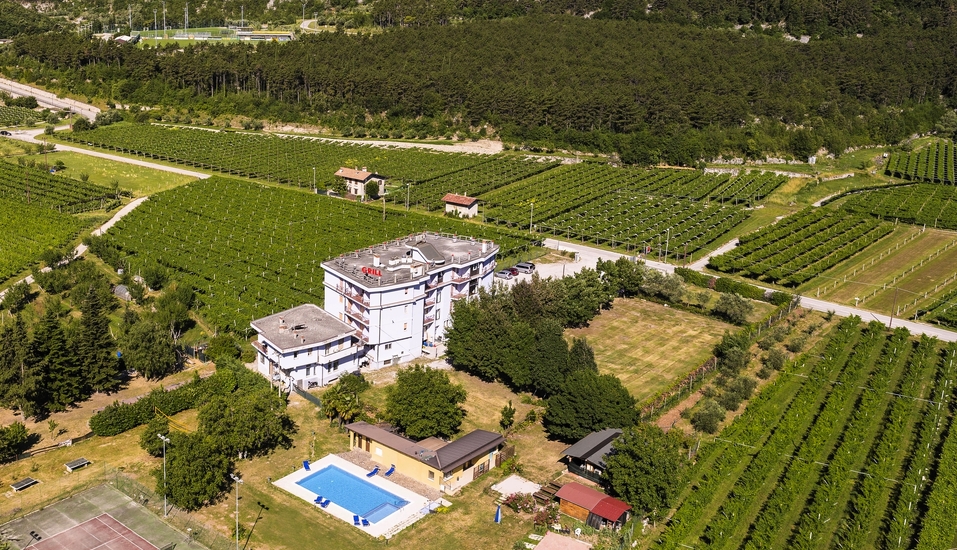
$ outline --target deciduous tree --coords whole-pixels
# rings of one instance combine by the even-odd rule
[[[464,388],[451,382],[446,372],[417,365],[410,368],[399,370],[396,376],[396,383],[387,389],[386,416],[398,429],[410,437],[420,439],[434,436],[448,438],[457,432],[466,413],[460,405],[466,401],[467,394]]]
[[[573,441],[581,438],[591,432],[607,428],[621,428],[633,425],[638,421],[638,413],[635,400],[615,375],[601,375],[592,370],[581,370],[570,375],[559,392],[548,399],[544,423],[549,435],[564,441]]]
[[[167,444],[166,485],[170,501],[175,505],[188,511],[193,511],[216,501],[229,486],[228,477],[231,467],[230,460],[212,437],[202,433],[186,434],[174,432],[170,433],[171,443]],[[164,478],[162,466],[153,472],[157,481],[156,492],[160,494],[164,493]]]
[[[607,466],[602,475],[604,480],[615,494],[632,506],[635,512],[657,519],[663,516],[670,506],[676,494],[687,464],[683,451],[683,444],[679,429],[665,433],[655,425],[640,423],[632,427],[625,428],[620,436],[613,441],[611,451],[604,459]]]

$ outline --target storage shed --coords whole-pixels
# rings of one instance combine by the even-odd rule
[[[597,490],[575,482],[565,484],[555,495],[560,500],[560,512],[579,520],[596,529],[607,527],[618,529],[628,520],[631,507],[627,504],[620,500],[606,495]]]
[[[451,193],[447,193],[443,198],[445,205],[445,212],[457,214],[462,217],[473,217],[477,215],[478,199],[474,197],[470,197]]]

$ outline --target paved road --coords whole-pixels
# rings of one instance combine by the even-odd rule
[[[305,19],[307,20],[303,20],[300,26],[301,29],[306,32],[315,32],[309,28],[311,24],[313,24],[318,20],[314,19]]]
[[[40,105],[47,107],[54,107],[60,109],[69,109],[84,116],[90,120],[94,120],[96,116],[101,110],[97,107],[74,100],[66,98],[61,98],[50,92],[22,84],[8,79],[0,78],[0,90],[8,92],[15,96],[34,96]]]
[[[913,334],[924,334],[949,342],[957,341],[957,332],[931,325],[876,313],[871,311],[817,299],[801,296],[801,305],[806,308],[822,312],[832,311],[841,318],[856,315],[866,322],[876,320],[888,326],[896,327],[904,326]],[[629,256],[580,244],[552,239],[545,239],[544,243],[546,247],[564,251],[570,251],[579,253],[578,259],[563,263],[536,264],[536,270],[540,277],[562,277],[576,273],[585,267],[594,268],[598,259],[611,260]],[[673,273],[675,265],[644,259],[646,265],[665,273]],[[520,274],[517,278],[507,281],[508,286],[516,281],[531,278],[529,274]],[[692,264],[692,268],[700,271],[703,267],[696,267]],[[727,247],[730,243],[718,248],[718,250]]]
[[[111,154],[57,143],[56,146],[56,151],[68,151],[129,164],[202,179],[211,178],[210,174],[154,163],[148,161]],[[11,138],[34,143],[48,143],[35,138],[44,131],[39,129],[25,131],[14,133]]]
[[[707,265],[711,257],[719,255],[729,251],[737,246],[739,242],[739,238],[734,238],[717,249],[689,265],[688,267],[697,271],[702,271]]]

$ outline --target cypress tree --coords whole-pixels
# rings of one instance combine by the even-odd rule
[[[95,287],[91,286],[80,307],[81,315],[76,345],[77,359],[85,376],[87,388],[92,391],[109,393],[118,389],[120,382],[118,377],[120,366],[114,353],[116,345],[109,331],[109,322]]]
[[[11,407],[17,406],[20,402],[21,389],[20,385],[21,371],[25,358],[27,342],[27,335],[25,326],[21,316],[17,315],[12,326],[7,326],[0,330],[0,406]]]
[[[37,327],[31,345],[31,359],[36,361],[46,380],[45,389],[49,399],[49,409],[53,411],[62,411],[84,398],[83,387],[86,385],[80,365],[69,352],[68,341],[56,307],[49,307]]]

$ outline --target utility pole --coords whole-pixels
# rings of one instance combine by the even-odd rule
[[[243,28],[245,27],[244,22],[244,5],[241,5],[241,20],[240,27]]]
[[[240,484],[243,484],[243,480],[234,474],[230,474],[230,476],[236,484],[236,550],[239,550],[239,488]]]
[[[665,257],[664,259],[667,263],[668,253],[668,249],[670,241],[670,231],[671,227],[667,228],[666,244],[665,251]]]
[[[132,9],[131,5],[128,5],[128,10],[129,24],[130,34],[131,36],[133,31],[132,24]]]
[[[154,9],[154,45],[158,44],[157,25],[157,9]]]
[[[316,194],[317,193],[316,180],[316,167],[314,167],[312,168],[313,172],[313,190]]]
[[[529,229],[530,233],[532,232],[533,228],[533,222],[534,202],[530,202],[530,220]]]
[[[166,5],[164,0],[163,5],[163,10],[164,30],[164,39],[168,38],[167,37],[167,32],[166,11]]]
[[[156,435],[163,441],[163,452],[164,470],[163,468],[164,476],[164,517],[168,517],[167,494],[167,484],[166,461],[166,445],[170,440],[169,438],[159,434]]]
[[[890,330],[892,327],[893,320],[895,313],[896,305],[899,287],[895,287],[894,300],[891,311],[888,327]]]
[[[184,35],[188,35],[188,3],[186,3],[186,5],[184,9]]]

